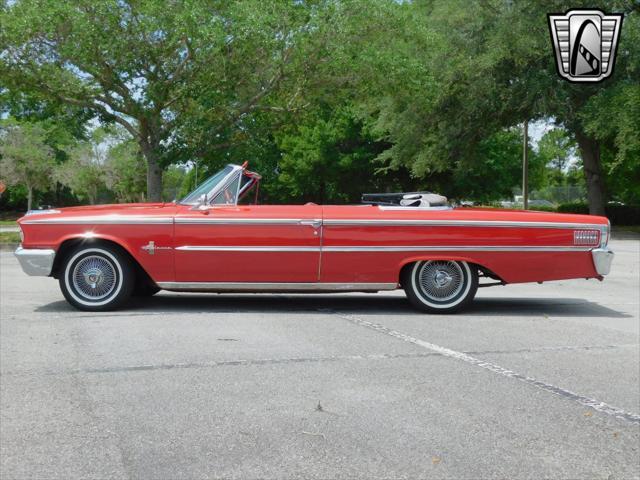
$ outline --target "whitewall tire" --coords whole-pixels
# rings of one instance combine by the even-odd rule
[[[436,260],[417,262],[403,269],[401,282],[407,296],[412,305],[424,311],[431,313],[450,313],[460,310],[471,302],[475,296],[478,286],[478,273],[476,268],[463,261]]]
[[[78,309],[88,311],[103,311],[115,309],[124,303],[131,295],[135,280],[135,273],[127,256],[118,248],[110,245],[99,244],[97,245],[81,245],[71,252],[63,262],[61,275],[59,281],[62,292],[68,302]]]

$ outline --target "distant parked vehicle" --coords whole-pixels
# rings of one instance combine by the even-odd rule
[[[557,205],[547,200],[539,199],[541,200],[529,200],[528,204],[530,208],[541,207],[553,208],[557,207]]]

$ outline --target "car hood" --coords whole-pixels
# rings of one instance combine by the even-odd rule
[[[150,219],[161,217],[171,217],[175,214],[176,206],[174,203],[132,203],[128,204],[113,204],[55,208],[44,210],[36,210],[28,212],[25,216],[18,220],[19,224],[42,223],[53,223],[70,221],[84,223],[90,223],[94,220],[100,222],[101,218],[104,221],[112,221],[128,217],[139,219],[149,218]]]

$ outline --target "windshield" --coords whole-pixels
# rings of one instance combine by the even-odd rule
[[[201,184],[194,190],[181,200],[180,204],[190,204],[195,205],[203,195],[208,194],[214,189],[217,184],[233,171],[233,166],[227,166],[209,178]]]

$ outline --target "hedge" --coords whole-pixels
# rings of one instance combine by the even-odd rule
[[[640,205],[622,205],[610,204],[605,207],[607,217],[608,217],[612,225],[640,225]],[[589,214],[588,204],[584,203],[566,203],[558,205],[557,212],[564,213]]]

